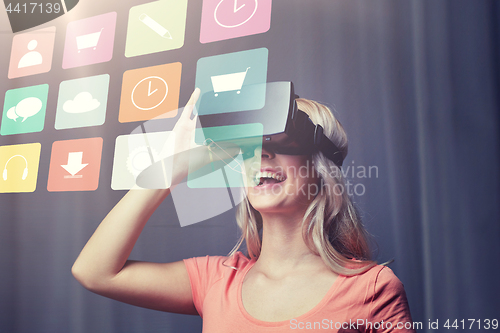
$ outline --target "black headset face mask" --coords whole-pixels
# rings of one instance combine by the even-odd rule
[[[262,149],[269,152],[273,154],[280,155],[303,156],[308,156],[312,154],[310,148],[304,146],[290,145],[284,146],[286,145],[272,145],[263,143]],[[243,159],[253,158],[255,156],[255,152],[258,147],[243,147],[241,148]]]
[[[307,155],[311,155],[311,151],[308,147],[300,146],[263,146],[271,150],[276,154],[281,155],[303,156]]]
[[[213,128],[217,126],[225,126],[258,123],[263,125],[262,145],[270,149],[276,154],[291,155],[311,155],[320,151],[340,168],[344,158],[342,152],[330,139],[323,134],[323,127],[314,124],[306,113],[298,109],[295,99],[299,97],[294,94],[293,82],[271,82],[265,84],[266,98],[264,108],[255,110],[221,113],[217,113],[217,105],[213,103],[214,98],[205,99],[205,95],[212,96],[213,92],[208,92],[202,96],[199,109],[199,118],[202,128]],[[243,142],[241,146],[244,159],[254,155],[250,144],[247,148]],[[241,142],[243,138],[239,136],[237,140]],[[255,141],[255,137],[249,138]]]

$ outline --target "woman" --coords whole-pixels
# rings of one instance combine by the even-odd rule
[[[229,257],[205,257],[164,264],[132,261],[127,260],[132,249],[147,220],[170,191],[166,190],[135,190],[128,192],[102,222],[84,248],[73,266],[72,272],[76,279],[89,290],[120,301],[157,310],[188,314],[200,314],[203,318],[203,332],[284,332],[300,329],[341,332],[352,331],[410,331],[411,319],[403,286],[389,268],[377,265],[371,260],[364,229],[343,186],[344,182],[338,167],[320,153],[310,155],[286,155],[264,145],[257,152],[261,158],[261,169],[254,176],[256,183],[248,187],[247,197],[238,209],[238,222],[242,230],[242,238]],[[345,157],[347,151],[347,139],[341,126],[326,107],[316,102],[300,99],[297,104],[314,122],[322,125],[325,133],[341,150]],[[193,94],[174,129],[178,151],[190,150],[196,119],[190,119],[193,107],[199,95],[198,88]],[[188,162],[185,154],[179,154],[172,175],[172,185],[187,176]],[[245,240],[249,257],[236,250]],[[313,172],[297,172],[305,167]]]

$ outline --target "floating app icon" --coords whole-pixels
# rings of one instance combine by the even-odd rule
[[[152,132],[152,133],[124,135],[118,136],[116,140],[111,187],[114,190],[125,190],[133,188],[136,184],[136,180],[140,173],[147,168],[164,157],[172,155],[171,151],[173,147],[165,147],[171,152],[166,151],[164,146],[172,132]],[[170,171],[172,166],[171,163],[169,165],[163,164],[165,173]],[[158,188],[166,188],[157,177]]]
[[[0,193],[31,192],[35,191],[37,181],[40,155],[41,147],[40,143],[33,143],[27,144],[5,146],[0,146],[0,167],[2,167],[2,176],[0,179]]]
[[[125,57],[130,57],[181,48],[184,42],[187,7],[187,0],[161,0],[140,5],[130,8],[125,51]]]
[[[197,128],[195,132],[195,141],[199,144],[207,147],[210,155],[211,163],[203,167],[191,165],[187,183],[190,188],[235,187],[245,187],[249,180],[247,175],[255,174],[260,168],[260,156],[254,157],[253,152],[257,149],[261,149],[262,143],[263,126],[259,123],[246,124],[203,128]],[[248,157],[252,157],[251,163],[247,164]]]
[[[204,221],[233,209],[243,200],[245,194],[243,188],[226,188],[222,187],[206,188],[192,188],[188,187],[187,183],[181,183],[172,190],[171,195],[180,225],[183,227]]]
[[[198,111],[200,115],[260,109],[265,105],[265,83],[267,79],[268,51],[266,48],[256,49],[208,57],[199,59],[197,64],[196,79],[196,86],[201,89],[202,96],[198,102]]]
[[[55,129],[64,129],[103,125],[105,120],[109,83],[110,76],[107,73],[102,75],[88,77],[65,81],[60,84],[58,101],[55,124]]]
[[[10,79],[20,77],[48,72],[51,68],[56,29],[55,27],[51,27],[17,35],[13,39],[8,76]]]
[[[175,117],[177,113],[179,97],[181,72],[182,68],[181,62],[143,68],[126,71],[123,76],[121,98],[119,113],[119,121],[123,123],[126,122],[143,121],[155,118],[164,118]]]
[[[115,33],[116,19],[117,15],[115,11],[108,13],[76,21],[69,23],[67,27],[62,67],[65,69],[70,68],[104,62],[111,60],[113,52],[113,48]]]
[[[200,42],[206,43],[234,38],[256,34],[263,33],[269,30],[270,26],[271,14],[272,0],[203,0],[202,17],[201,21]]]
[[[101,155],[103,142],[101,137],[91,138],[53,142],[50,162],[48,182],[47,187],[48,191],[54,192],[59,191],[92,191],[98,188],[101,159]]]
[[[39,132],[43,130],[44,126],[47,98],[49,86],[46,84],[41,85],[8,90],[5,96],[4,107],[0,132],[1,135],[7,135],[25,133]]]

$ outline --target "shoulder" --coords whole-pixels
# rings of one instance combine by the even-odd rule
[[[346,292],[352,295],[353,292],[364,298],[364,302],[369,302],[383,294],[389,293],[398,294],[404,292],[404,288],[401,282],[389,267],[381,265],[375,265],[364,272],[353,276],[347,276],[343,275],[344,282],[342,284]]]
[[[238,273],[243,271],[251,261],[240,252],[236,252],[232,257],[218,256],[213,256],[197,257],[184,260],[190,281],[193,299],[193,302],[199,314],[203,316],[203,306],[205,299],[211,290],[221,291],[226,289],[224,286],[230,283]]]
[[[378,318],[379,320],[390,321],[394,323],[399,322],[411,322],[411,318],[409,306],[403,284],[390,268],[386,266],[377,265],[366,272],[366,285],[365,304],[369,304],[369,310],[371,318]]]
[[[389,267],[380,265],[376,265],[371,269],[372,273],[373,291],[375,294],[384,292],[385,293],[399,294],[404,293],[404,288],[403,284],[399,279]]]
[[[378,296],[382,293],[399,293],[404,292],[404,287],[402,283],[399,279],[389,267],[381,265],[375,265],[366,271],[360,274],[350,277],[346,277],[349,279],[359,287],[364,287],[366,294],[366,298],[373,298]]]
[[[380,283],[400,283],[400,281],[394,273],[388,266],[380,265],[374,265],[365,271],[359,274],[350,276],[344,276],[347,278],[353,278],[358,281],[363,281],[369,283],[375,284]]]

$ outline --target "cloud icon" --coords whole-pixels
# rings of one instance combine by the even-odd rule
[[[24,122],[27,118],[32,116],[38,113],[42,108],[43,104],[41,100],[35,97],[29,97],[20,101],[15,107],[11,107],[7,112],[7,117],[12,120],[16,121],[19,116],[23,118],[22,122]]]
[[[88,112],[94,110],[100,106],[100,102],[92,97],[92,95],[88,92],[81,92],[76,95],[74,99],[66,101],[63,105],[63,111],[70,113],[83,113]]]

